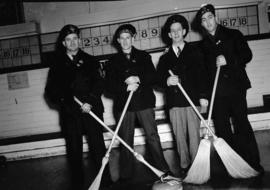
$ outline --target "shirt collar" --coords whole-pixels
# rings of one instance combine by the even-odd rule
[[[183,51],[185,44],[186,43],[183,43],[179,45],[172,45],[172,48],[175,54],[177,55],[178,51],[178,47],[180,47],[181,53]]]

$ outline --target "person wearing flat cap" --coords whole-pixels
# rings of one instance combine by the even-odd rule
[[[157,67],[159,86],[165,90],[166,104],[168,110],[170,120],[175,138],[180,161],[181,172],[182,178],[185,175],[195,158],[200,141],[200,120],[187,100],[176,84],[180,83],[196,106],[202,106],[206,108],[208,104],[206,86],[206,77],[204,76],[205,72],[203,69],[203,59],[202,54],[199,50],[199,48],[192,44],[185,41],[185,38],[189,31],[189,24],[185,17],[177,14],[178,15],[173,15],[168,18],[163,28],[164,37],[164,41],[167,42],[168,47],[160,58]],[[168,74],[170,69],[174,75]]]
[[[216,96],[214,101],[213,114],[214,124],[217,136],[221,137],[244,159],[256,170],[261,174],[263,174],[264,170],[260,163],[260,158],[257,143],[252,128],[247,116],[247,101],[246,99],[247,91],[251,86],[251,84],[245,69],[247,64],[252,60],[252,52],[247,42],[242,33],[238,30],[228,28],[218,24],[218,20],[216,15],[214,6],[211,4],[205,4],[199,10],[196,16],[197,24],[199,24],[203,39],[201,42],[201,46],[205,56],[205,61],[210,83],[209,88],[210,90],[213,85],[216,72],[218,67],[220,67],[220,72],[216,92]],[[232,120],[234,129],[232,132],[230,117]]]
[[[164,157],[155,119],[155,114],[153,109],[155,106],[155,96],[153,90],[153,86],[156,82],[156,72],[150,55],[146,51],[140,50],[134,47],[133,44],[136,33],[135,27],[130,24],[122,24],[116,31],[114,36],[118,52],[110,60],[106,72],[106,77],[107,91],[114,96],[114,108],[116,115],[120,115],[127,100],[130,91],[135,91],[131,99],[131,100],[119,131],[119,136],[129,145],[133,148],[134,140],[134,130],[137,124],[144,129],[148,148],[153,161],[154,166],[165,173],[169,171],[169,167]],[[123,145],[120,150],[120,177],[118,181],[122,183],[130,182],[134,176],[134,155],[128,151]]]
[[[106,152],[103,136],[102,126],[97,121],[91,117],[88,113],[91,110],[102,119],[103,115],[103,105],[101,99],[101,95],[103,91],[104,82],[99,73],[99,64],[94,57],[86,53],[80,49],[80,31],[78,27],[74,25],[68,24],[61,29],[58,39],[58,46],[52,61],[45,90],[45,95],[52,104],[58,106],[60,114],[60,123],[66,141],[67,155],[70,166],[72,179],[72,189],[82,189],[84,184],[84,176],[83,172],[84,168],[83,163],[83,134],[86,134],[89,145],[89,150],[91,153],[89,159],[90,163],[97,174],[101,166],[102,159]],[[110,183],[111,181],[108,168],[106,168],[106,172],[104,172],[104,180],[100,183]],[[83,104],[82,106],[78,105],[73,98],[75,95]]]

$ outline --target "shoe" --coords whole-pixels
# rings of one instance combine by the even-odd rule
[[[174,174],[170,171],[165,172],[162,176],[161,175],[159,180],[162,182],[169,181],[167,180],[171,181],[170,180],[182,181],[182,178],[174,177]]]
[[[169,176],[174,176],[173,172],[169,171],[168,171],[163,174]]]
[[[188,171],[190,167],[186,167],[188,168],[181,168],[180,171],[180,176],[183,180],[187,175]]]
[[[114,187],[118,187],[120,190],[120,187],[123,188],[127,186],[132,184],[132,179],[130,178],[120,178],[115,182],[114,183],[112,186]]]
[[[113,184],[113,181],[111,180],[102,180],[100,186],[102,190],[105,189],[103,190],[107,189],[110,189]]]
[[[186,167],[188,168],[182,168],[180,169],[186,173],[189,171],[190,167]]]
[[[0,156],[0,168],[5,168],[7,165],[7,160],[5,156]]]
[[[263,167],[260,165],[254,169],[259,173],[257,177],[265,176],[264,175],[265,171]]]

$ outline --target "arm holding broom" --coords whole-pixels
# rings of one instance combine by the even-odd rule
[[[247,41],[240,30],[228,28],[219,24],[216,13],[215,8],[212,4],[205,4],[200,8],[195,17],[195,21],[198,25],[198,30],[202,35],[201,48],[204,53],[206,64],[210,78],[214,78],[217,66],[222,66],[223,68],[220,74],[219,87],[216,94],[214,109],[215,118],[214,122],[216,132],[220,138],[219,141],[214,141],[214,146],[223,145],[220,149],[216,148],[217,150],[221,150],[220,155],[224,152],[225,142],[232,146],[234,149],[228,148],[230,150],[235,149],[244,159],[260,172],[263,173],[263,168],[260,164],[260,157],[257,142],[250,123],[247,116],[247,98],[246,100],[247,91],[251,86],[251,84],[246,71],[246,66],[252,59],[252,51]],[[243,168],[247,169],[248,167],[244,166],[236,170],[235,168],[245,163],[234,155],[236,159],[232,162],[233,154],[226,151],[226,155],[230,155],[225,159],[223,155],[225,166],[228,162],[228,170],[233,177],[247,177],[254,176],[254,172],[248,172],[248,170],[243,170]],[[235,121],[234,130],[232,130],[230,122],[231,117]],[[236,167],[231,167],[234,163]],[[222,137],[226,141],[222,141]]]
[[[165,173],[157,169],[151,165],[144,159],[142,155],[136,152],[121,138],[117,135],[116,136],[117,140],[118,140],[132,153],[133,153],[136,158],[137,159],[145,165],[150,169],[159,177],[163,176]],[[87,112],[95,119],[108,131],[113,135],[116,133],[109,127],[97,116],[90,110]],[[74,97],[74,100],[81,106],[83,106],[83,104],[78,98]],[[173,179],[179,181],[182,179],[169,176],[168,178]]]
[[[108,163],[109,159],[109,155],[116,138],[122,122],[125,114],[126,112],[131,99],[134,91],[130,91],[129,95],[123,110],[121,116],[119,120],[114,134],[108,149],[107,150],[105,155],[102,160],[102,165],[98,173],[98,174],[93,182],[89,188],[89,190],[95,190],[99,189],[100,184],[102,177],[103,172],[107,163]],[[82,109],[84,109],[83,107],[84,107],[84,104],[80,103],[80,101],[76,98],[74,96],[74,100],[81,105]],[[89,109],[85,109],[86,111],[87,110]],[[90,109],[89,112],[91,111]]]
[[[196,113],[203,123],[208,129],[213,136],[216,137],[216,136],[213,131],[206,122],[196,107],[192,101],[189,97],[186,92],[180,84],[181,83],[177,83],[178,88],[179,87],[183,94],[186,98],[190,104],[193,108]],[[174,75],[170,69],[169,71],[170,75]]]
[[[130,24],[123,24],[117,28],[114,36],[116,48],[117,46],[118,51],[111,59],[107,69],[107,92],[113,95],[114,106],[115,114],[121,111],[124,104],[123,100],[127,97],[127,91],[132,90],[136,90],[133,98],[131,102],[127,113],[124,119],[125,126],[120,129],[120,136],[129,146],[133,147],[134,131],[136,120],[140,126],[145,129],[145,133],[148,143],[148,148],[153,159],[153,161],[159,169],[165,173],[170,170],[170,169],[164,157],[154,115],[155,95],[153,91],[156,81],[156,71],[150,55],[148,52],[138,49],[133,45],[135,38],[136,28]],[[120,155],[120,168],[121,168],[118,182],[131,181],[134,175],[134,158],[125,148],[121,148]]]

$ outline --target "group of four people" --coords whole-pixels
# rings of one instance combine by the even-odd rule
[[[79,48],[80,40],[80,31],[75,25],[65,25],[60,32],[59,39],[59,49],[56,54],[54,62],[50,70],[46,87],[46,93],[53,103],[59,105],[62,125],[67,144],[67,151],[70,161],[76,189],[83,185],[82,135],[86,133],[90,146],[91,158],[97,171],[101,166],[101,161],[106,151],[104,143],[102,127],[87,113],[91,110],[102,119],[103,105],[101,99],[102,92],[113,96],[116,119],[120,115],[130,91],[134,92],[128,108],[119,131],[119,135],[128,145],[133,146],[135,124],[137,120],[140,126],[144,129],[147,143],[155,167],[163,172],[171,174],[170,169],[164,157],[157,129],[154,110],[155,104],[155,96],[152,88],[158,86],[165,89],[166,104],[180,159],[181,170],[186,173],[196,155],[200,140],[200,120],[178,87],[178,82],[182,85],[196,106],[207,107],[217,67],[222,66],[219,78],[215,100],[213,115],[216,134],[226,140],[256,171],[263,172],[260,162],[259,153],[255,137],[247,117],[247,109],[246,92],[250,85],[245,69],[246,64],[252,59],[252,53],[242,34],[237,30],[229,29],[219,25],[217,19],[213,5],[207,3],[197,13],[195,21],[204,39],[196,45],[186,42],[185,38],[189,31],[188,21],[182,15],[173,15],[168,18],[164,26],[164,33],[168,40],[168,47],[160,58],[156,69],[153,65],[150,54],[133,46],[136,31],[135,27],[130,24],[121,25],[115,32],[116,45],[118,52],[110,59],[104,80],[99,73],[99,65],[93,56],[87,54]],[[132,179],[134,171],[134,156],[125,147],[121,147],[120,154],[120,182]],[[109,171],[106,171],[103,178],[104,183],[110,183]],[[84,104],[80,107],[74,100],[75,95]],[[234,122],[234,133],[231,129],[230,117]],[[235,134],[240,138],[241,142],[235,142]],[[169,71],[170,69],[174,74],[170,76]]]

